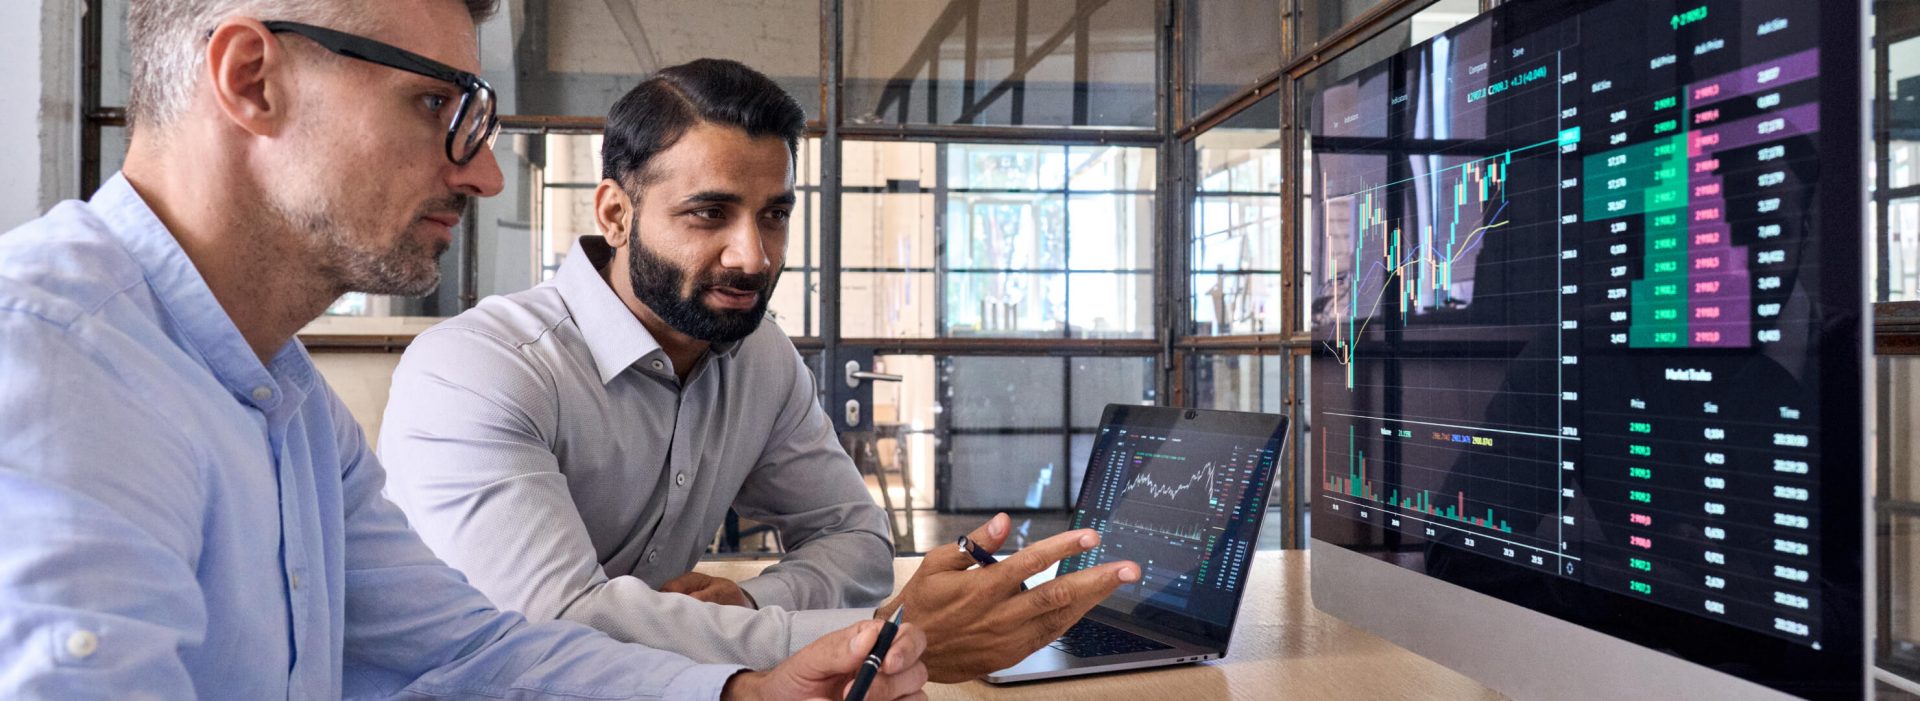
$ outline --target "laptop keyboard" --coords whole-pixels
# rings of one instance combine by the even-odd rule
[[[1096,657],[1168,649],[1172,647],[1148,638],[1089,619],[1083,619],[1048,646],[1077,657]]]

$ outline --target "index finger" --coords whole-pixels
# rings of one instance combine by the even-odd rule
[[[1028,615],[1031,620],[1044,621],[1047,625],[1059,628],[1049,635],[1056,637],[1075,621],[1114,592],[1118,587],[1139,580],[1140,567],[1131,561],[1118,561],[1070,573],[1054,579],[1016,598],[1029,609]]]
[[[993,572],[1015,584],[1021,583],[1063,559],[1096,547],[1100,541],[1099,533],[1090,529],[1080,529],[1062,533],[1034,543],[990,567],[983,570]]]

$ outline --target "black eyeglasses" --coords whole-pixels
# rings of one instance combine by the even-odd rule
[[[269,31],[293,33],[307,38],[333,53],[452,83],[462,90],[458,107],[448,127],[445,145],[446,155],[455,165],[465,165],[483,148],[491,148],[498,133],[496,92],[486,81],[478,76],[397,47],[367,38],[317,26],[285,21],[267,21],[262,23]]]

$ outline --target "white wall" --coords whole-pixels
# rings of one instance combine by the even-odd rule
[[[0,232],[32,219],[58,200],[77,197],[79,72],[78,51],[79,22],[82,4],[73,0],[8,0],[0,3],[0,71]]]

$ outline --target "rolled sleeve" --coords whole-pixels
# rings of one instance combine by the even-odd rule
[[[886,513],[873,501],[849,456],[840,445],[827,416],[815,398],[810,374],[795,352],[793,380],[763,456],[742,486],[733,506],[744,516],[770,524],[778,531],[789,552],[761,575],[740,584],[758,603],[804,609],[875,605],[893,590],[893,548]]]
[[[393,468],[386,494],[405,511],[423,540],[498,605],[537,620],[563,619],[589,625],[618,639],[676,652],[697,660],[769,668],[841,621],[857,621],[861,612],[801,612],[766,601],[761,610],[709,604],[683,595],[660,593],[635,576],[607,577],[548,441],[556,419],[549,381],[507,342],[459,328],[425,333],[411,346],[395,373],[391,400],[383,422],[381,454]],[[794,631],[822,629],[819,633],[796,638]]]

